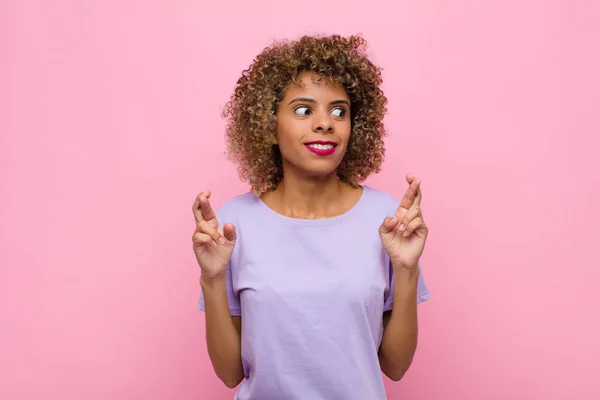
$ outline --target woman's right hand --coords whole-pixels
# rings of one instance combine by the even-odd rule
[[[209,279],[224,277],[227,269],[228,263],[232,255],[236,240],[236,232],[235,228],[232,224],[228,223],[221,227],[209,202],[210,190],[199,194],[196,198],[193,204],[193,211],[196,223],[196,229],[192,237],[193,247],[196,257],[201,269],[202,276]]]

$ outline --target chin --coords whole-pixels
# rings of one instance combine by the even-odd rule
[[[334,164],[336,165],[332,165],[325,167],[319,168],[315,168],[315,166],[312,167],[314,168],[305,168],[303,169],[305,173],[309,176],[314,177],[318,177],[323,178],[327,177],[331,175],[337,175],[337,171],[339,164]]]
[[[338,160],[336,156],[336,159],[331,158],[315,159],[305,159],[297,160],[297,162],[287,162],[287,166],[292,170],[296,170],[299,174],[313,178],[325,178],[331,175],[337,176],[337,171],[342,159]],[[285,172],[285,165],[284,170]]]

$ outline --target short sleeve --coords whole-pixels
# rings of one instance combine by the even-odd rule
[[[420,272],[417,285],[417,304],[419,304],[430,299],[430,293],[425,281],[422,267],[420,261],[418,265],[419,266]],[[389,283],[389,291],[387,295],[384,300],[384,311],[390,311],[393,305],[394,283],[394,272],[392,266],[390,262]]]
[[[241,316],[241,308],[239,296],[236,295],[233,288],[233,283],[231,265],[230,261],[226,273],[226,285],[227,295],[229,306],[230,312],[232,316]],[[205,312],[205,305],[202,290],[200,290],[200,295],[198,303],[198,310]]]

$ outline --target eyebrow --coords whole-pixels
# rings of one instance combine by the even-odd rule
[[[300,102],[317,103],[314,99],[302,97],[298,97],[289,102],[288,105],[293,103],[296,102]],[[340,100],[335,100],[330,102],[330,105],[341,104],[345,104],[349,106],[350,106],[350,104],[347,100],[343,99],[338,99]]]

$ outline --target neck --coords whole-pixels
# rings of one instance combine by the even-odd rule
[[[341,214],[351,208],[360,196],[361,191],[338,179],[334,173],[327,176],[315,178],[300,177],[293,174],[284,174],[284,178],[274,191],[265,193],[262,198],[267,205],[279,213],[292,218],[307,219],[316,219],[332,217]],[[348,196],[354,192],[355,196]]]

